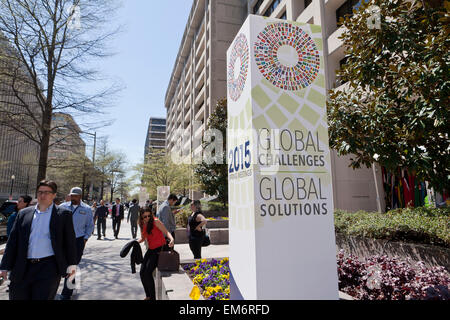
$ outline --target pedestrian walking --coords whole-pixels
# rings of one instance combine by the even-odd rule
[[[176,227],[175,214],[176,214],[181,210],[173,210],[172,212],[171,208],[178,200],[177,196],[174,194],[170,194],[167,200],[162,203],[157,212],[157,217],[164,225],[171,234],[174,240],[175,238],[175,233]],[[167,245],[166,248],[167,250]]]
[[[132,238],[135,239],[137,238],[137,234],[139,213],[140,208],[138,204],[137,203],[137,199],[133,199],[129,208],[127,218],[127,222],[131,222],[131,226]]]
[[[19,197],[16,207],[15,212],[9,216],[7,223],[7,238],[8,236],[8,239],[12,229],[17,216],[20,211],[21,210],[29,206],[33,198],[27,195],[23,195]]]
[[[201,259],[201,250],[205,234],[203,228],[207,223],[206,218],[202,214],[201,207],[201,203],[199,200],[195,200],[191,203],[191,207],[192,213],[188,219],[189,235],[189,246],[194,256],[194,259]]]
[[[82,189],[78,187],[73,187],[70,192],[71,201],[64,203],[60,206],[72,211],[73,224],[76,238],[77,258],[76,262],[77,266],[81,261],[85,246],[88,240],[91,236],[94,228],[93,215],[90,206],[84,203],[81,198],[82,194]],[[67,285],[68,280],[66,277],[61,296],[61,300],[70,300],[74,290]],[[73,285],[75,280],[74,279],[72,283]]]
[[[100,206],[96,209],[94,217],[97,223],[97,240],[101,240],[101,235],[103,234],[104,239],[106,236],[106,221],[109,211],[107,207],[105,205],[104,200],[100,200]]]
[[[96,222],[97,217],[96,219],[95,214],[95,213],[97,209],[97,202],[95,201],[93,201],[91,208],[92,213],[94,213],[94,217],[93,220],[94,226],[95,226]],[[94,227],[94,228],[95,231],[95,227]],[[94,230],[93,233],[94,235]]]
[[[112,210],[112,225],[114,233],[114,236],[117,240],[119,235],[121,222],[124,218],[124,206],[120,203],[120,199],[116,197],[116,204],[113,205]]]
[[[52,181],[41,181],[37,187],[37,205],[20,210],[13,227],[0,265],[1,275],[5,280],[8,272],[10,272],[9,300],[54,300],[61,278],[68,276],[69,271],[73,276],[77,262],[76,257],[76,241],[71,212],[62,207],[57,208],[53,203],[57,192],[57,184]]]
[[[155,218],[151,211],[151,209],[146,207],[140,210],[139,224],[142,231],[139,243],[146,242],[148,249],[145,254],[141,267],[140,272],[141,281],[145,291],[146,296],[145,300],[156,300],[155,288],[155,284],[153,276],[153,272],[156,268],[158,263],[159,251],[160,253],[166,243],[165,236],[169,239],[169,247],[174,247],[174,239],[162,222]]]

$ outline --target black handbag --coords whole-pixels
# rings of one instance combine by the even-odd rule
[[[159,271],[165,272],[169,271],[174,272],[179,270],[180,261],[180,257],[178,252],[172,249],[168,251],[163,251],[159,252],[158,262],[158,266],[157,267]]]
[[[204,235],[203,233],[203,238],[202,247],[206,247],[210,245],[211,244],[209,235],[207,234],[205,230],[203,231]]]

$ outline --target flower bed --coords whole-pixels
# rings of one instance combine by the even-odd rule
[[[211,261],[207,261],[206,259],[198,260],[194,263],[188,264],[184,266],[184,269],[194,283],[199,289],[204,298],[208,300],[229,300],[230,296],[229,265],[228,257],[221,260],[212,259]]]
[[[205,219],[212,221],[215,221],[220,220],[218,221],[223,220],[229,220],[229,218],[227,217],[209,217]]]
[[[337,256],[337,262],[339,282],[339,290],[358,300],[450,300],[450,276],[443,267],[427,268],[420,262],[414,269],[405,262],[383,256],[373,256],[363,261],[352,255],[347,256],[342,249]],[[228,300],[230,296],[229,265],[229,259],[207,261],[204,259],[185,265],[184,269],[194,284],[196,289],[208,300]]]
[[[338,255],[338,266],[339,290],[348,294],[358,300],[450,300],[450,277],[443,267],[426,268],[423,263],[419,262],[414,269],[405,262],[385,256],[373,256],[361,262],[358,257],[350,255],[347,257],[342,249]]]

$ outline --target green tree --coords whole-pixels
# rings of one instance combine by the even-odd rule
[[[192,166],[185,164],[175,164],[172,160],[170,156],[165,154],[164,151],[155,151],[149,155],[145,164],[138,164],[135,168],[141,178],[141,185],[147,189],[151,198],[156,199],[157,187],[162,186],[170,186],[172,193],[187,195],[188,190],[195,188],[195,182],[192,178]]]
[[[351,17],[346,17],[342,22],[346,29],[341,37],[347,50],[346,61],[339,73],[339,77],[346,83],[343,90],[334,89],[331,93],[329,104],[330,144],[342,155],[353,154],[351,165],[354,169],[376,162],[392,171],[399,167],[415,171],[419,179],[429,181],[436,191],[449,190],[450,163],[449,70],[450,58],[449,15],[450,1],[391,1],[373,0],[361,6],[360,10]],[[368,22],[374,15],[366,9],[372,5],[379,6],[381,19],[381,28],[375,28]]]
[[[217,195],[219,200],[225,207],[228,202],[228,173],[226,161],[226,146],[227,124],[227,99],[222,99],[217,102],[216,109],[211,115],[208,121],[208,125],[207,129],[215,129],[221,131],[223,138],[223,151],[221,157],[223,159],[222,163],[215,162],[211,164],[207,164],[204,160],[201,164],[195,166],[194,171],[202,187],[204,192],[210,195]],[[202,147],[204,151],[210,145],[216,141],[212,140],[211,142],[203,142]]]

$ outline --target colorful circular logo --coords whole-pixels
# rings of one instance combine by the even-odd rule
[[[228,88],[229,94],[232,100],[237,101],[240,97],[244,89],[246,80],[247,79],[249,58],[249,50],[247,38],[244,34],[240,34],[237,38],[232,49],[228,66],[227,79]]]
[[[315,43],[305,31],[299,27],[288,23],[275,23],[266,27],[258,36],[255,45],[255,57],[257,66],[264,77],[275,86],[282,89],[292,91],[300,90],[308,86],[314,82],[319,72],[320,64],[320,59],[319,52]]]

